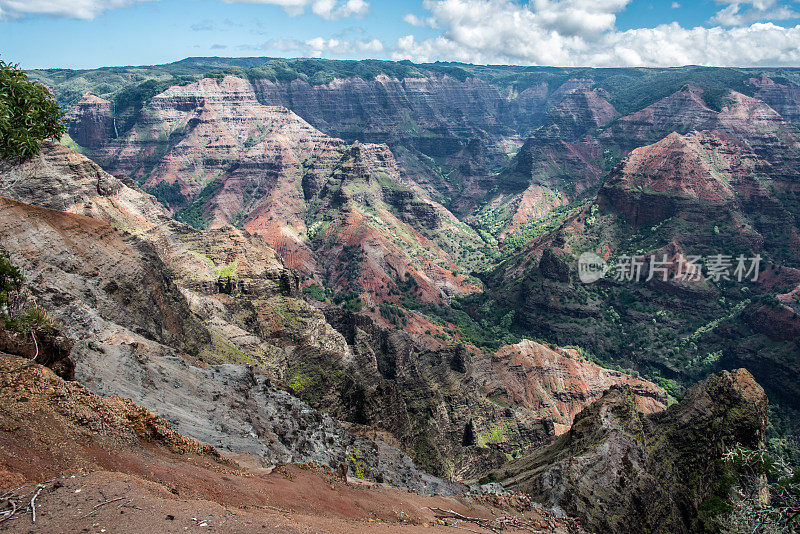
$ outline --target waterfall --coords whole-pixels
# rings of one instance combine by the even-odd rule
[[[115,135],[115,139],[118,138],[118,133],[116,123],[116,106],[114,101],[113,103],[113,109],[112,118]]]

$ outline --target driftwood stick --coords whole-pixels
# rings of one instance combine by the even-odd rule
[[[482,533],[459,525],[451,524],[446,524],[448,527],[467,531],[476,534],[484,534]]]
[[[36,491],[30,501],[29,505],[31,509],[32,518],[32,522],[35,523],[36,519],[36,512],[35,501],[38,496],[44,488],[44,485],[39,485]]]
[[[11,518],[15,515],[17,509],[15,500],[11,500],[9,501],[12,507],[11,510],[9,510],[2,512],[6,516],[1,519],[0,518],[0,523],[1,523]]]
[[[124,499],[126,497],[122,496],[124,497],[120,497],[104,501],[94,506],[93,510],[96,510],[105,505],[120,501]]]
[[[97,510],[103,506],[116,502],[123,500],[126,496],[116,498],[104,501],[94,506],[92,510],[79,518],[82,519],[88,517],[94,514]]]
[[[499,528],[493,525],[491,520],[482,518],[478,518],[466,516],[452,510],[445,510],[434,507],[427,507],[431,510],[441,519],[454,519],[475,524],[485,529],[495,533],[500,532],[501,526]]]
[[[429,507],[430,510],[437,512],[441,514],[445,514],[450,517],[453,518],[480,524],[489,523],[491,522],[491,520],[482,518],[476,518],[465,516],[456,512],[452,510],[445,510],[438,508],[433,507]]]

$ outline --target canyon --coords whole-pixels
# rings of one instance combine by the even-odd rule
[[[799,75],[784,69],[565,69],[311,60],[192,58],[171,65],[119,69],[125,76],[105,77],[98,71],[32,71],[67,109],[68,133],[60,142],[43,141],[39,155],[23,165],[0,164],[0,245],[26,278],[18,299],[22,308],[43,310],[56,327],[47,335],[0,330],[0,350],[14,394],[0,396],[10,414],[34,407],[69,444],[70,451],[45,460],[47,448],[13,449],[21,434],[39,436],[41,430],[9,420],[0,425],[0,480],[5,488],[86,467],[90,492],[132,481],[147,507],[163,506],[178,494],[246,510],[246,499],[232,497],[220,472],[247,496],[263,490],[284,515],[251,510],[231,523],[232,532],[249,520],[283,529],[368,530],[367,516],[399,530],[469,524],[433,513],[436,508],[491,520],[553,532],[705,531],[717,525],[707,502],[728,498],[711,487],[728,475],[718,460],[729,447],[764,448],[797,438],[800,309],[800,186]],[[606,276],[589,285],[578,278],[578,256],[591,251],[615,269],[626,256],[640,259],[645,270],[661,257],[671,260],[667,277],[633,281]],[[710,276],[705,258],[696,265],[698,277],[677,274],[694,260],[717,254],[760,259],[752,278],[740,283]],[[307,486],[322,486],[336,513],[315,502],[309,514],[276,495]],[[190,492],[164,465],[210,481]],[[42,458],[47,470],[33,471],[18,459],[27,453]],[[407,515],[386,515],[364,495],[372,495]],[[186,522],[188,511],[172,502],[170,514]],[[47,490],[47,504],[67,497],[55,487]]]

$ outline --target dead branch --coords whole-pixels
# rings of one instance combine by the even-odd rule
[[[36,491],[30,501],[29,506],[31,511],[32,517],[32,522],[35,523],[36,519],[36,512],[35,501],[38,496],[44,488],[44,485],[39,485]]]
[[[0,515],[5,514],[5,518],[4,516],[1,520],[0,518],[0,523],[1,523],[13,517],[16,512],[16,502],[12,500],[10,501],[9,501],[12,507],[11,510],[5,511],[1,513],[0,514]]]
[[[483,533],[458,525],[445,523],[445,525],[451,528],[453,528],[467,531],[476,534],[483,534]]]
[[[123,500],[125,496],[120,497],[104,501],[94,506],[92,510],[80,518],[81,519],[88,517],[98,511],[97,510],[106,505]]]
[[[0,496],[0,503],[8,507],[0,512],[0,523],[16,518],[30,510],[32,522],[36,522],[36,500],[43,490],[56,481],[58,479],[52,479],[41,483],[29,483],[9,490]],[[29,492],[20,492],[27,488],[32,488]]]
[[[485,529],[496,533],[500,532],[499,528],[503,528],[494,526],[492,520],[481,518],[477,518],[465,516],[452,510],[445,510],[434,507],[427,507],[432,511],[438,519],[455,519],[460,521],[472,523]]]
[[[466,516],[452,510],[445,510],[434,507],[428,507],[435,515],[437,519],[452,519],[464,522],[468,522],[495,533],[498,533],[509,528],[526,531],[535,534],[543,534],[544,531],[537,528],[539,525],[532,521],[506,516],[489,519],[479,518]],[[456,525],[448,525],[456,528],[463,528]]]

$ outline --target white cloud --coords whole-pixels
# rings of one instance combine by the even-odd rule
[[[414,14],[409,13],[403,16],[403,21],[411,25],[421,27],[435,27],[435,21],[433,17],[426,18],[424,19]]]
[[[285,12],[291,16],[298,16],[304,14],[308,10],[317,15],[327,20],[333,20],[350,17],[362,17],[369,13],[370,8],[370,4],[364,0],[223,0],[227,3],[241,3],[275,5],[283,8]]]
[[[0,20],[23,17],[29,15],[44,15],[91,20],[107,10],[123,7],[146,0],[0,0]]]
[[[742,26],[756,22],[784,20],[800,18],[800,14],[786,6],[776,6],[776,0],[716,0],[718,4],[722,4],[726,6],[716,13],[708,22],[724,26]]]
[[[534,0],[522,5],[511,0],[425,0],[424,4],[442,33],[437,37],[421,40],[412,35],[401,37],[392,48],[392,59],[409,59],[416,61],[452,60],[476,63],[505,63],[570,66],[657,66],[695,64],[718,65],[800,65],[800,26],[786,28],[770,23],[754,23],[742,27],[684,28],[676,23],[624,31],[616,29],[616,15],[627,6],[629,0]],[[754,0],[750,5],[774,9],[774,0]]]
[[[671,7],[671,9],[679,9],[681,6],[682,5],[678,2],[672,2]]]
[[[249,50],[276,50],[296,52],[305,56],[318,57],[331,54],[340,56],[373,55],[382,53],[385,49],[385,45],[378,39],[353,39],[316,37],[303,41],[292,39],[273,39],[256,46],[245,45],[239,48]]]
[[[329,38],[318,37],[307,40],[303,43],[308,54],[314,57],[321,57],[325,52],[340,55],[350,55],[356,53],[360,53],[373,54],[382,52],[385,49],[383,43],[377,39],[367,40],[345,40],[334,38]]]

